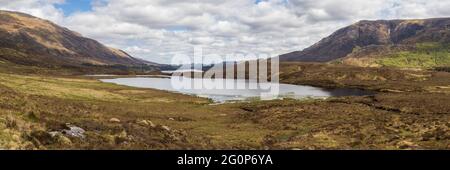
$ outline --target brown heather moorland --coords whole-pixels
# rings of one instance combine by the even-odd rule
[[[7,149],[449,149],[450,91],[450,73],[431,71],[399,71],[395,69],[366,69],[362,72],[359,67],[344,67],[339,65],[321,64],[290,63],[282,65],[282,83],[305,84],[326,87],[350,87],[374,90],[378,92],[373,96],[351,97],[335,97],[327,99],[281,100],[214,105],[209,100],[196,97],[149,89],[141,89],[104,83],[94,79],[80,76],[42,75],[23,73],[0,73],[0,148]],[[71,127],[78,127],[85,130],[84,137],[78,137],[62,133]]]

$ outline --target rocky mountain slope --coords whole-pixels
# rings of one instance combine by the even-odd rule
[[[310,47],[303,50],[281,55],[281,61],[326,62],[347,57],[344,61],[355,64],[358,62],[365,63],[371,63],[365,61],[372,61],[374,57],[379,56],[385,57],[399,52],[410,51],[408,52],[419,50],[425,48],[418,48],[418,46],[427,48],[425,50],[439,50],[442,52],[448,52],[443,57],[447,59],[450,41],[450,18],[434,18],[436,19],[410,20],[389,20],[367,21],[361,21],[339,30]]]
[[[86,38],[81,35],[66,28],[61,27],[49,21],[34,17],[30,15],[16,12],[0,11],[0,60],[10,62],[21,65],[40,66],[52,67],[57,66],[78,66],[87,64],[90,65],[121,65],[128,66],[151,65],[156,65],[140,59],[134,58],[125,52],[121,50],[108,47],[92,39]]]

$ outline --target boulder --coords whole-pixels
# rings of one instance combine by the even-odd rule
[[[51,131],[53,132],[49,132],[50,136],[54,138],[54,137],[58,137],[56,136],[63,134],[61,132],[57,131]]]
[[[67,128],[69,129],[66,129],[62,130],[62,133],[68,136],[78,138],[85,138],[84,132],[85,133],[86,131],[85,130],[79,127],[71,125],[66,125],[68,126]]]
[[[152,121],[148,120],[140,120],[142,121],[138,121],[137,124],[142,126],[146,126],[155,127],[155,125]]]
[[[171,129],[167,126],[161,126],[161,128],[167,131],[171,131]]]
[[[121,122],[120,119],[116,118],[111,118],[109,121],[109,122],[114,123],[120,123]]]

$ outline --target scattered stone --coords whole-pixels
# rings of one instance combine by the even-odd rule
[[[157,126],[151,121],[146,121],[150,124],[148,125],[153,128]]]
[[[137,121],[137,124],[143,126],[147,126],[150,124],[146,121],[148,120],[140,120],[142,121]]]
[[[55,131],[53,131],[51,132],[48,133],[52,136],[50,137],[55,137],[62,134],[60,133],[62,132]]]
[[[175,121],[175,119],[173,118],[169,118],[170,121]]]
[[[62,132],[66,135],[67,135],[71,137],[80,138],[85,138],[84,132],[85,133],[86,131],[85,130],[79,127],[68,124],[67,125],[68,129],[63,130]]]
[[[228,115],[226,114],[221,114],[218,116],[225,117]]]
[[[418,145],[412,142],[408,141],[400,141],[398,144],[399,148],[402,149],[414,148],[418,147]]]
[[[155,125],[152,121],[148,120],[143,120],[139,121],[136,123],[142,126],[146,126],[155,127]]]
[[[120,123],[121,122],[120,119],[116,118],[111,118],[109,121],[109,122],[114,123]]]
[[[163,129],[167,131],[171,131],[171,129],[167,126],[162,126],[162,130]]]

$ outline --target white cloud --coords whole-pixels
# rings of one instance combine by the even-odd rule
[[[63,19],[64,16],[62,11],[54,7],[54,4],[57,4],[64,3],[64,0],[0,0],[0,9],[5,10],[19,11],[27,13],[38,17],[47,19],[57,23],[61,23]]]
[[[271,53],[280,54],[301,49],[311,45],[339,28],[360,20],[379,19],[414,18],[444,17],[450,15],[450,2],[439,0],[378,0],[374,1],[356,0],[266,0],[258,3],[254,0],[229,0],[225,1],[209,0],[96,0],[91,11],[74,13],[69,16],[64,16],[62,11],[53,6],[57,3],[63,3],[63,0],[0,0],[0,9],[17,10],[48,19],[109,45],[123,49],[132,55],[152,61],[167,63],[175,53],[191,53],[194,45],[202,45],[205,52],[223,55],[230,53]]]

